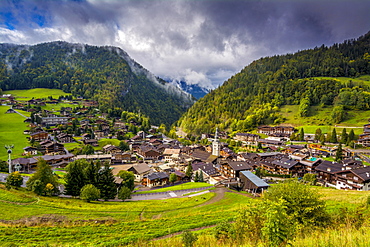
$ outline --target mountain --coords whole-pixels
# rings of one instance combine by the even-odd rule
[[[262,124],[278,124],[284,122],[280,109],[284,105],[299,105],[296,117],[307,117],[312,106],[332,107],[333,111],[328,120],[328,124],[338,123],[344,119],[347,110],[370,110],[370,88],[369,77],[361,82],[355,82],[357,77],[370,74],[370,32],[356,39],[348,40],[340,44],[335,44],[329,47],[323,46],[290,54],[262,58],[253,62],[226,81],[223,85],[209,93],[199,100],[183,115],[178,124],[185,132],[198,134],[213,132],[216,126],[221,130],[236,131],[248,131]],[[333,77],[346,77],[346,80],[340,80]]]
[[[190,94],[197,99],[199,99],[203,97],[212,90],[209,89],[204,87],[202,87],[197,84],[186,84],[188,83],[184,81],[172,80],[166,80],[166,81],[175,85],[180,88],[184,91]]]
[[[0,88],[4,90],[37,88],[35,87],[61,89],[65,92],[71,93],[75,96],[80,96],[98,101],[100,109],[105,112],[111,109],[118,109],[142,113],[150,117],[153,124],[164,123],[168,125],[176,121],[194,102],[191,96],[177,87],[155,76],[132,59],[126,52],[119,48],[107,46],[102,47],[79,44],[73,44],[61,41],[56,42],[44,43],[31,46],[27,45],[0,44]]]

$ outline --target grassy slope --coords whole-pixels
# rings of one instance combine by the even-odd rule
[[[73,222],[66,225],[55,223],[44,223],[36,227],[0,226],[2,244],[18,244],[22,246],[46,244],[52,244],[76,246],[97,246],[118,245],[141,239],[148,239],[187,229],[211,225],[224,220],[230,220],[235,216],[240,206],[252,199],[228,192],[221,201],[208,205],[196,207],[213,197],[214,193],[209,193],[193,198],[178,198],[163,200],[131,202],[101,202],[87,203],[77,199],[40,197],[39,200],[23,204],[8,203],[3,201],[18,202],[22,196],[22,191],[15,194],[0,198],[0,211],[5,213],[1,216],[1,220],[15,220],[27,217],[45,215],[52,219],[51,213],[55,217],[65,217]],[[94,220],[107,220],[107,222],[97,225]],[[0,190],[0,195],[5,190]]]
[[[15,113],[6,114],[5,112],[11,107],[8,106],[0,106],[0,160],[7,160],[7,153],[4,147],[4,145],[14,144],[14,146],[12,158],[20,157],[23,152],[23,148],[29,145],[29,144],[26,138],[28,136],[23,134],[23,131],[27,129],[27,124],[23,122],[25,118]]]
[[[188,182],[190,183],[186,183],[169,187],[152,190],[146,191],[136,192],[135,194],[155,193],[158,192],[164,192],[177,190],[181,190],[197,188],[208,187],[213,185],[207,184],[209,183],[195,182]]]
[[[14,90],[4,91],[4,94],[12,94],[15,98],[16,96],[16,100],[23,101],[27,101],[33,98],[38,99],[45,98],[49,98],[47,97],[51,96],[55,99],[59,98],[59,96],[70,95],[70,93],[66,93],[59,89],[55,89],[37,88],[33,88],[35,89],[21,90]]]

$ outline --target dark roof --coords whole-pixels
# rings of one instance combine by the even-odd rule
[[[370,180],[370,166],[365,166],[367,167],[357,168],[359,169],[355,169],[349,170],[353,173],[359,177],[363,180],[365,181],[365,182]]]
[[[204,163],[194,163],[196,164],[192,164],[193,171],[196,171],[201,170],[208,175],[214,175],[218,173],[215,167],[211,164],[207,163],[208,164]]]
[[[334,173],[342,170],[343,165],[342,164],[328,161],[323,161],[314,169],[316,170],[330,173]]]
[[[237,171],[246,170],[250,170],[252,169],[251,165],[247,162],[237,161],[229,161],[227,162],[233,170]]]
[[[152,173],[145,176],[143,177],[147,177],[149,180],[162,179],[168,178],[168,174],[164,172],[154,172],[156,173]]]
[[[191,155],[192,157],[196,159],[200,159],[201,161],[205,161],[213,154],[203,151],[199,150],[195,150]]]
[[[283,158],[280,160],[276,160],[272,162],[273,164],[289,169],[293,167],[299,163],[300,162],[298,162],[294,160]]]
[[[258,154],[254,153],[240,153],[241,156],[246,159],[254,159],[259,157]]]

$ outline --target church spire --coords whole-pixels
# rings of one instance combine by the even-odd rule
[[[212,155],[219,156],[220,156],[220,143],[218,137],[218,128],[216,128],[215,136],[212,143]]]

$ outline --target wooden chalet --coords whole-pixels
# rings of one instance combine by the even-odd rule
[[[148,175],[151,171],[151,169],[148,165],[147,163],[139,163],[134,165],[130,168],[127,170],[133,172],[135,176],[135,181],[137,182],[141,182],[144,176]]]
[[[151,160],[153,161],[158,160],[159,156],[161,155],[160,152],[155,149],[155,147],[151,146],[141,145],[136,153],[140,156],[145,160]]]
[[[354,169],[345,169],[337,172],[336,175],[337,175],[336,188],[341,189],[358,190],[365,191],[369,191],[370,189],[370,166],[365,166],[365,167]]]
[[[48,139],[48,133],[45,131],[40,131],[42,132],[37,132],[30,134],[30,138],[34,140],[35,141],[39,141],[37,142],[43,141]]]
[[[315,169],[315,171],[317,175],[318,182],[322,183],[323,185],[332,187],[336,187],[336,172],[342,171],[342,169],[343,165],[339,163],[327,161],[322,161]]]
[[[240,141],[245,142],[248,144],[256,144],[258,139],[260,139],[260,136],[255,134],[247,133],[237,133],[234,138],[236,141]]]
[[[220,173],[226,177],[227,178],[238,178],[241,171],[253,170],[253,167],[248,162],[244,161],[228,161],[221,164],[219,169]]]
[[[65,133],[61,133],[57,135],[57,138],[60,143],[68,143],[75,142],[75,141],[72,135],[70,134]]]
[[[295,131],[294,127],[286,126],[274,126],[276,127],[268,126],[259,126],[257,132],[263,134],[267,134],[265,135],[272,136],[287,137],[289,138]]]
[[[98,141],[95,139],[84,139],[83,142],[85,145],[98,146]]]
[[[22,155],[37,155],[37,149],[36,147],[32,147],[28,146],[22,149],[24,150],[24,151]]]
[[[301,177],[305,174],[303,165],[299,162],[288,158],[281,158],[283,159],[273,161],[272,164],[274,164],[276,168],[276,173],[283,175],[289,175]]]
[[[169,180],[169,177],[167,173],[163,172],[155,172],[144,176],[141,183],[142,183],[142,185],[149,187],[159,186],[163,185],[168,184]]]

